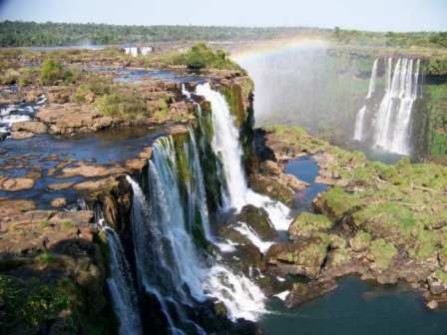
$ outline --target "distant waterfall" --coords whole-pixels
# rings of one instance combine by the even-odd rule
[[[120,241],[119,237],[113,229],[105,226],[104,230],[107,238],[110,255],[110,277],[106,279],[111,296],[114,309],[119,322],[119,335],[133,334],[137,335],[142,333],[142,329],[138,306],[137,298],[132,277],[130,273],[130,269],[126,259],[124,251]]]
[[[419,96],[420,86],[420,69],[421,63],[419,59],[400,58],[395,61],[389,57],[385,63],[385,91],[382,99],[378,107],[370,111],[369,99],[376,95],[376,86],[378,67],[378,59],[375,60],[373,65],[370,82],[365,104],[359,111],[356,118],[353,139],[359,141],[364,141],[369,130],[373,146],[391,152],[403,155],[409,155],[411,151],[410,144],[411,117],[414,103]],[[368,120],[372,120],[372,124],[368,127]]]
[[[412,59],[401,58],[396,62],[391,80],[380,105],[375,122],[375,132],[374,145],[389,151],[404,155],[410,154],[410,124],[412,109],[414,103],[418,96],[418,86],[420,71],[420,60],[415,61]]]
[[[233,208],[239,211],[247,204],[252,204],[257,207],[263,208],[267,211],[272,222],[278,230],[287,230],[291,220],[289,217],[290,211],[284,204],[274,201],[268,197],[256,193],[248,187],[246,177],[242,165],[242,156],[243,152],[239,140],[239,129],[234,125],[234,121],[227,102],[222,94],[213,90],[209,84],[198,85],[196,89],[196,94],[202,96],[211,103],[214,134],[212,142],[212,146],[215,153],[222,163],[226,186],[222,191],[224,195],[226,209]]]
[[[366,102],[359,111],[356,118],[354,136],[354,140],[358,141],[362,141],[365,131],[365,118],[367,111],[367,107]],[[371,74],[368,91],[366,98],[366,100],[371,99],[376,89],[376,84],[378,68],[378,63],[379,59],[375,59],[372,69]]]

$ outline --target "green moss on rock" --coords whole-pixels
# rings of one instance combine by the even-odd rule
[[[333,227],[333,222],[323,215],[304,212],[297,216],[293,221],[289,228],[289,234],[291,238],[302,237],[307,237],[312,235],[313,233],[318,232],[327,231]]]

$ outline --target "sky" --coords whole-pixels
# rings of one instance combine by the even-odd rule
[[[237,26],[306,26],[332,28],[336,26],[346,29],[356,29],[376,31],[447,31],[447,0],[277,0],[0,0],[0,20],[14,20],[44,22],[49,21],[55,22],[102,23],[136,25],[214,25]]]

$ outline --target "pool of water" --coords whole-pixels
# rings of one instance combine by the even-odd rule
[[[312,203],[316,196],[327,189],[327,185],[319,183],[315,183],[315,180],[319,173],[319,167],[316,161],[310,156],[303,156],[296,159],[290,160],[285,167],[285,172],[292,175],[309,184],[309,186],[303,191],[296,192],[293,206],[293,210],[297,212],[306,211],[312,211]]]
[[[62,196],[71,201],[76,201],[78,195],[74,190],[70,189],[58,191],[52,191],[47,188],[52,183],[78,182],[83,181],[82,177],[61,178],[50,173],[50,169],[54,168],[60,163],[65,163],[69,166],[78,161],[101,164],[116,164],[137,156],[143,149],[165,133],[163,128],[132,127],[130,128],[112,129],[90,134],[81,134],[71,137],[57,137],[50,135],[40,135],[26,140],[7,140],[0,143],[0,170],[3,175],[9,177],[18,177],[37,172],[40,176],[32,189],[14,192],[0,191],[0,197],[11,198],[30,199],[35,200],[41,209],[47,207],[53,198]]]
[[[348,335],[353,334],[360,335],[443,335],[447,334],[447,309],[440,309],[436,311],[431,311],[426,308],[420,295],[403,285],[391,286],[378,286],[364,282],[354,276],[340,280],[338,289],[316,300],[307,303],[294,309],[287,309],[279,299],[273,298],[269,303],[269,309],[271,313],[266,315],[260,323],[267,335]]]

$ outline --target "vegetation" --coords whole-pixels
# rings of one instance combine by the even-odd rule
[[[138,94],[134,92],[127,93],[129,94],[116,91],[112,93],[103,95],[97,99],[95,103],[99,110],[105,115],[114,117],[131,118],[135,118],[144,117],[147,113],[146,106],[143,98]]]
[[[313,138],[300,128],[290,128],[278,126],[271,128],[271,140],[275,147],[275,152],[281,154],[295,145],[299,152],[323,153],[320,173],[333,181],[336,185],[316,199],[315,208],[334,222],[346,223],[352,230],[353,236],[349,237],[350,249],[356,252],[368,252],[378,272],[386,269],[400,250],[405,257],[419,261],[431,261],[446,254],[445,250],[442,246],[447,242],[447,206],[445,199],[447,180],[447,167],[435,164],[411,164],[408,159],[404,159],[393,165],[389,165],[378,162],[370,162],[360,153],[350,152],[331,146],[327,142]],[[312,235],[320,236],[318,230]]]
[[[63,82],[68,83],[76,81],[77,77],[77,74],[65,68],[65,66],[61,63],[52,59],[47,59],[42,63],[40,77],[42,84],[47,85],[53,85],[59,82]]]
[[[5,21],[0,23],[0,46],[53,46],[76,45],[99,45],[133,43],[142,43],[164,41],[181,41],[214,40],[218,41],[239,40],[253,40],[294,35],[299,32],[314,33],[329,32],[325,29],[281,27],[273,28],[225,27],[214,26],[210,27],[198,26],[123,26],[117,25],[95,24],[51,23],[19,22]]]
[[[194,45],[190,50],[185,53],[178,55],[174,57],[173,62],[176,65],[186,65],[190,69],[194,70],[198,70],[206,68],[221,69],[240,69],[237,64],[228,59],[228,54],[221,50],[214,51],[201,42],[200,44]]]
[[[333,222],[323,215],[315,214],[305,212],[297,216],[292,223],[289,228],[289,234],[292,236],[308,236],[315,232],[326,231],[333,227]]]
[[[63,291],[53,286],[48,286],[43,284],[36,280],[23,281],[10,276],[0,275],[0,332],[4,334],[12,334],[19,330],[25,330],[30,334],[38,333],[39,328],[46,323],[58,319],[61,312],[69,307],[69,299]]]

